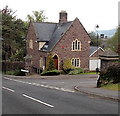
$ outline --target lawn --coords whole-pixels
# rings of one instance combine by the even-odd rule
[[[115,90],[120,91],[120,83],[116,84],[108,84],[101,87],[102,88],[111,90]]]

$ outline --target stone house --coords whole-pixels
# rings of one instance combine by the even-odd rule
[[[51,53],[52,53],[55,65],[55,68],[59,70],[62,70],[62,65],[64,60],[69,58],[71,61],[72,65],[76,67],[80,67],[86,70],[89,70],[89,60],[90,42],[91,40],[87,32],[83,26],[78,18],[74,18],[76,19],[72,21],[67,21],[67,12],[65,11],[61,11],[59,14],[59,21],[58,23],[42,22],[36,23],[38,22],[30,22],[27,35],[26,38],[26,46],[27,54],[25,58],[26,60],[25,65],[26,70],[29,70],[30,73],[36,72],[38,73],[42,71],[40,70],[45,70],[46,66],[47,56]]]

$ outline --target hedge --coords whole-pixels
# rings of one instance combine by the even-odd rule
[[[4,72],[8,71],[17,70],[21,69],[25,67],[25,63],[22,61],[17,61],[13,62],[7,61],[3,61],[2,64],[2,71]]]
[[[41,73],[41,76],[48,76],[59,75],[61,73],[59,71],[55,69],[56,70],[46,71],[46,70]]]

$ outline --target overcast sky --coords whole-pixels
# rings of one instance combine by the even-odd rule
[[[45,12],[46,17],[48,17],[47,21],[52,22],[58,22],[59,20],[59,13],[61,10],[65,10],[68,14],[68,21],[73,21],[77,16],[87,31],[94,31],[96,23],[97,24],[98,24],[100,28],[98,29],[101,30],[112,29],[117,27],[118,25],[118,3],[120,0],[0,0],[0,9],[4,8],[7,4],[13,11],[16,11],[17,10],[16,14],[18,18],[20,18],[24,20],[26,20],[26,16],[29,14],[32,14],[32,11],[35,11],[44,10]]]

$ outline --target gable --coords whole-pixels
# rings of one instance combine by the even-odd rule
[[[52,37],[53,37],[50,42],[49,45],[49,51],[51,51],[61,39],[63,36],[64,38],[65,33],[71,30],[69,29],[72,28],[74,25],[74,30],[73,31],[75,32],[72,32],[73,35],[77,37],[77,35],[79,39],[82,38],[82,41],[87,41],[87,42],[91,40],[90,37],[87,32],[83,26],[80,22],[78,18],[77,17],[74,21],[70,22],[64,23],[62,27],[61,25],[60,28],[58,25],[58,27]],[[81,33],[81,38],[80,36]],[[77,32],[79,33],[76,33]]]
[[[73,22],[68,22],[64,23],[60,25],[58,25],[50,40],[48,46],[48,51],[51,51],[57,43],[68,29],[72,23]]]
[[[91,46],[90,49],[90,57],[94,56],[97,52],[104,52],[104,50],[100,47],[95,46]]]

